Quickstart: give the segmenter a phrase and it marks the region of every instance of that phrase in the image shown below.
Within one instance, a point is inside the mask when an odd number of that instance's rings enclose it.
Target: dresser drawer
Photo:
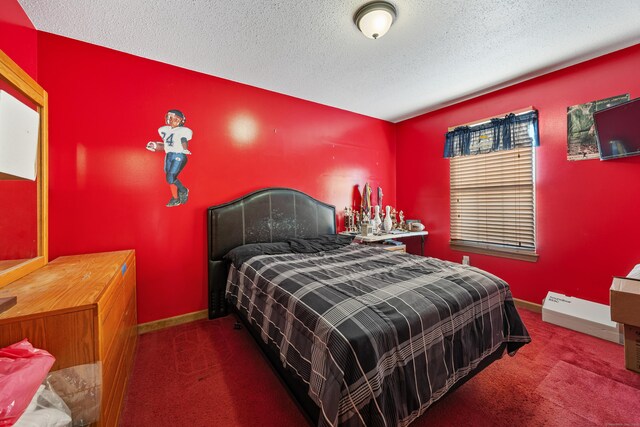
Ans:
[[[104,363],[104,359],[111,352],[113,347],[118,347],[118,342],[121,338],[117,336],[119,331],[124,312],[126,307],[126,303],[124,295],[124,288],[119,285],[119,288],[113,296],[113,303],[109,312],[101,321],[100,356]]]
[[[113,386],[117,381],[118,372],[120,363],[126,352],[125,349],[127,342],[131,340],[131,334],[133,329],[137,332],[136,324],[136,314],[135,281],[132,286],[135,292],[128,292],[127,286],[121,290],[120,295],[111,313],[107,318],[105,322],[104,331],[105,336],[114,336],[110,346],[105,347],[101,359],[103,363],[103,395],[107,400],[102,399],[104,403],[109,399],[112,392],[118,388]],[[107,328],[114,328],[108,333]],[[118,306],[122,304],[122,309]],[[128,296],[127,300],[124,299]]]
[[[134,355],[137,341],[136,308],[135,295],[130,301],[123,320],[122,333],[123,348],[114,353],[110,353],[107,360],[108,365],[103,371],[103,407],[102,416],[108,426],[116,425],[118,420],[126,388],[125,386],[134,362]],[[117,350],[114,346],[113,350]]]
[[[118,345],[113,342],[117,337],[116,333],[120,327],[121,322],[128,303],[131,298],[132,293],[135,293],[135,261],[126,263],[127,267],[123,277],[122,273],[116,274],[115,282],[110,286],[107,293],[102,298],[105,302],[102,306],[99,312],[101,332],[100,353],[101,358],[105,358],[113,345]]]
[[[45,349],[53,355],[56,359],[51,369],[53,371],[87,363],[93,363],[99,358],[95,352],[94,317],[94,311],[90,309],[85,309],[66,313],[53,313],[45,316],[28,318],[29,319],[0,322],[0,348],[17,342],[27,338],[35,348]]]
[[[124,357],[117,357],[118,364],[115,367],[113,374],[113,379],[114,381],[109,394],[103,394],[102,407],[102,411],[101,416],[103,421],[100,426],[115,426],[119,417],[120,405],[123,394],[126,381],[125,372]]]

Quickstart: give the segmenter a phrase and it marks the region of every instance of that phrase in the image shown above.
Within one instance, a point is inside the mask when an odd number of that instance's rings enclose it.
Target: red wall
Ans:
[[[623,93],[640,96],[640,46],[636,46],[395,125],[86,44],[35,31],[16,0],[7,1],[0,19],[0,47],[39,81],[50,94],[50,258],[68,254],[134,248],[138,258],[139,321],[146,322],[206,308],[206,271],[205,208],[266,186],[291,186],[342,208],[352,200],[353,185],[367,182],[384,187],[385,200],[406,211],[406,218],[421,218],[429,230],[426,254],[460,262],[462,253],[449,250],[449,162],[441,157],[446,127],[532,105],[539,110],[541,146],[537,150],[537,232],[539,260],[535,263],[471,254],[471,263],[499,275],[511,284],[515,297],[539,303],[549,290],[607,303],[611,275],[625,274],[640,259],[636,242],[640,236],[634,216],[640,205],[640,157],[602,162],[595,160],[572,162],[566,160],[566,107]],[[194,133],[191,158],[180,178],[191,190],[189,204],[175,208],[163,207],[170,196],[162,173],[162,155],[148,152],[143,146],[156,135],[166,109],[182,108]],[[228,125],[239,114],[251,115],[259,126],[253,144],[234,143]]]
[[[0,219],[0,260],[31,258],[37,255],[37,188],[35,182],[22,180],[2,180],[0,184],[0,200],[4,201],[2,206],[10,206],[10,209],[3,209]],[[2,5],[2,11],[0,15],[0,49],[6,54],[33,78],[37,78],[37,32],[20,5],[16,0],[3,0]],[[4,81],[0,81],[0,90],[4,90],[25,102],[25,98],[20,96],[11,86]]]
[[[633,98],[640,96],[640,44],[632,47],[465,102],[402,122],[397,127],[397,203],[406,209],[407,217],[415,216],[422,219],[430,233],[425,251],[427,255],[460,262],[463,254],[449,249],[449,162],[443,158],[444,136],[448,127],[533,105],[539,112],[540,147],[536,149],[536,188],[538,261],[533,263],[470,253],[471,264],[498,275],[510,283],[515,297],[540,304],[548,290],[607,304],[612,275],[625,275],[640,259],[640,227],[637,218],[640,207],[640,157],[603,161],[595,160],[567,161],[567,129],[566,110],[569,106],[626,93]]]
[[[17,0],[2,0],[0,19],[0,48],[6,54],[34,79],[37,79],[37,32],[26,14]]]
[[[205,309],[207,304],[205,213],[207,207],[234,199],[248,192],[271,186],[293,187],[336,206],[340,212],[351,203],[354,185],[369,182],[384,189],[386,203],[395,202],[395,128],[393,124],[186,70],[73,40],[39,32],[39,81],[49,93],[50,109],[50,254],[52,259],[62,255],[132,248],[136,250],[138,266],[138,314],[140,323]],[[189,147],[192,153],[179,179],[191,190],[187,205],[170,208],[164,207],[171,196],[163,174],[163,155],[145,150],[147,141],[158,141],[157,128],[163,125],[165,111],[176,108],[182,110],[194,135]],[[250,143],[236,143],[229,129],[232,120],[240,115],[252,117],[257,126],[257,137]]]

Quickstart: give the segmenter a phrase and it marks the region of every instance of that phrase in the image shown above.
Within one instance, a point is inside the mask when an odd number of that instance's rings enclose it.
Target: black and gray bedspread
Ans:
[[[531,339],[514,306],[509,287],[504,281],[482,270],[436,259],[415,256],[352,244],[336,250],[313,253],[290,253],[254,256],[237,267],[231,266],[227,286],[227,297],[261,332],[262,339],[275,345],[279,349],[281,362],[309,386],[309,395],[320,408],[319,425],[328,426],[406,426],[504,342],[510,355]]]

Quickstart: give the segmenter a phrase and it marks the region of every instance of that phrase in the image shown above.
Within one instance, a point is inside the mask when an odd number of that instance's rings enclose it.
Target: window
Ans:
[[[535,236],[535,147],[537,143],[537,112],[533,111],[518,117],[512,114],[506,117],[471,127],[458,128],[447,134],[447,148],[450,159],[450,232],[452,248],[467,251],[485,253],[533,261],[537,259]],[[512,121],[505,127],[501,122],[508,120]]]

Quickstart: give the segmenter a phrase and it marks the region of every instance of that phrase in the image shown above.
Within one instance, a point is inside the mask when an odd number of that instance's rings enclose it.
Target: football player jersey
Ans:
[[[183,151],[182,142],[182,138],[185,138],[188,142],[192,137],[192,132],[189,128],[183,127],[177,127],[173,128],[167,125],[168,126],[163,126],[158,129],[159,134],[162,138],[164,145],[164,150],[166,153],[173,152],[180,153]]]

